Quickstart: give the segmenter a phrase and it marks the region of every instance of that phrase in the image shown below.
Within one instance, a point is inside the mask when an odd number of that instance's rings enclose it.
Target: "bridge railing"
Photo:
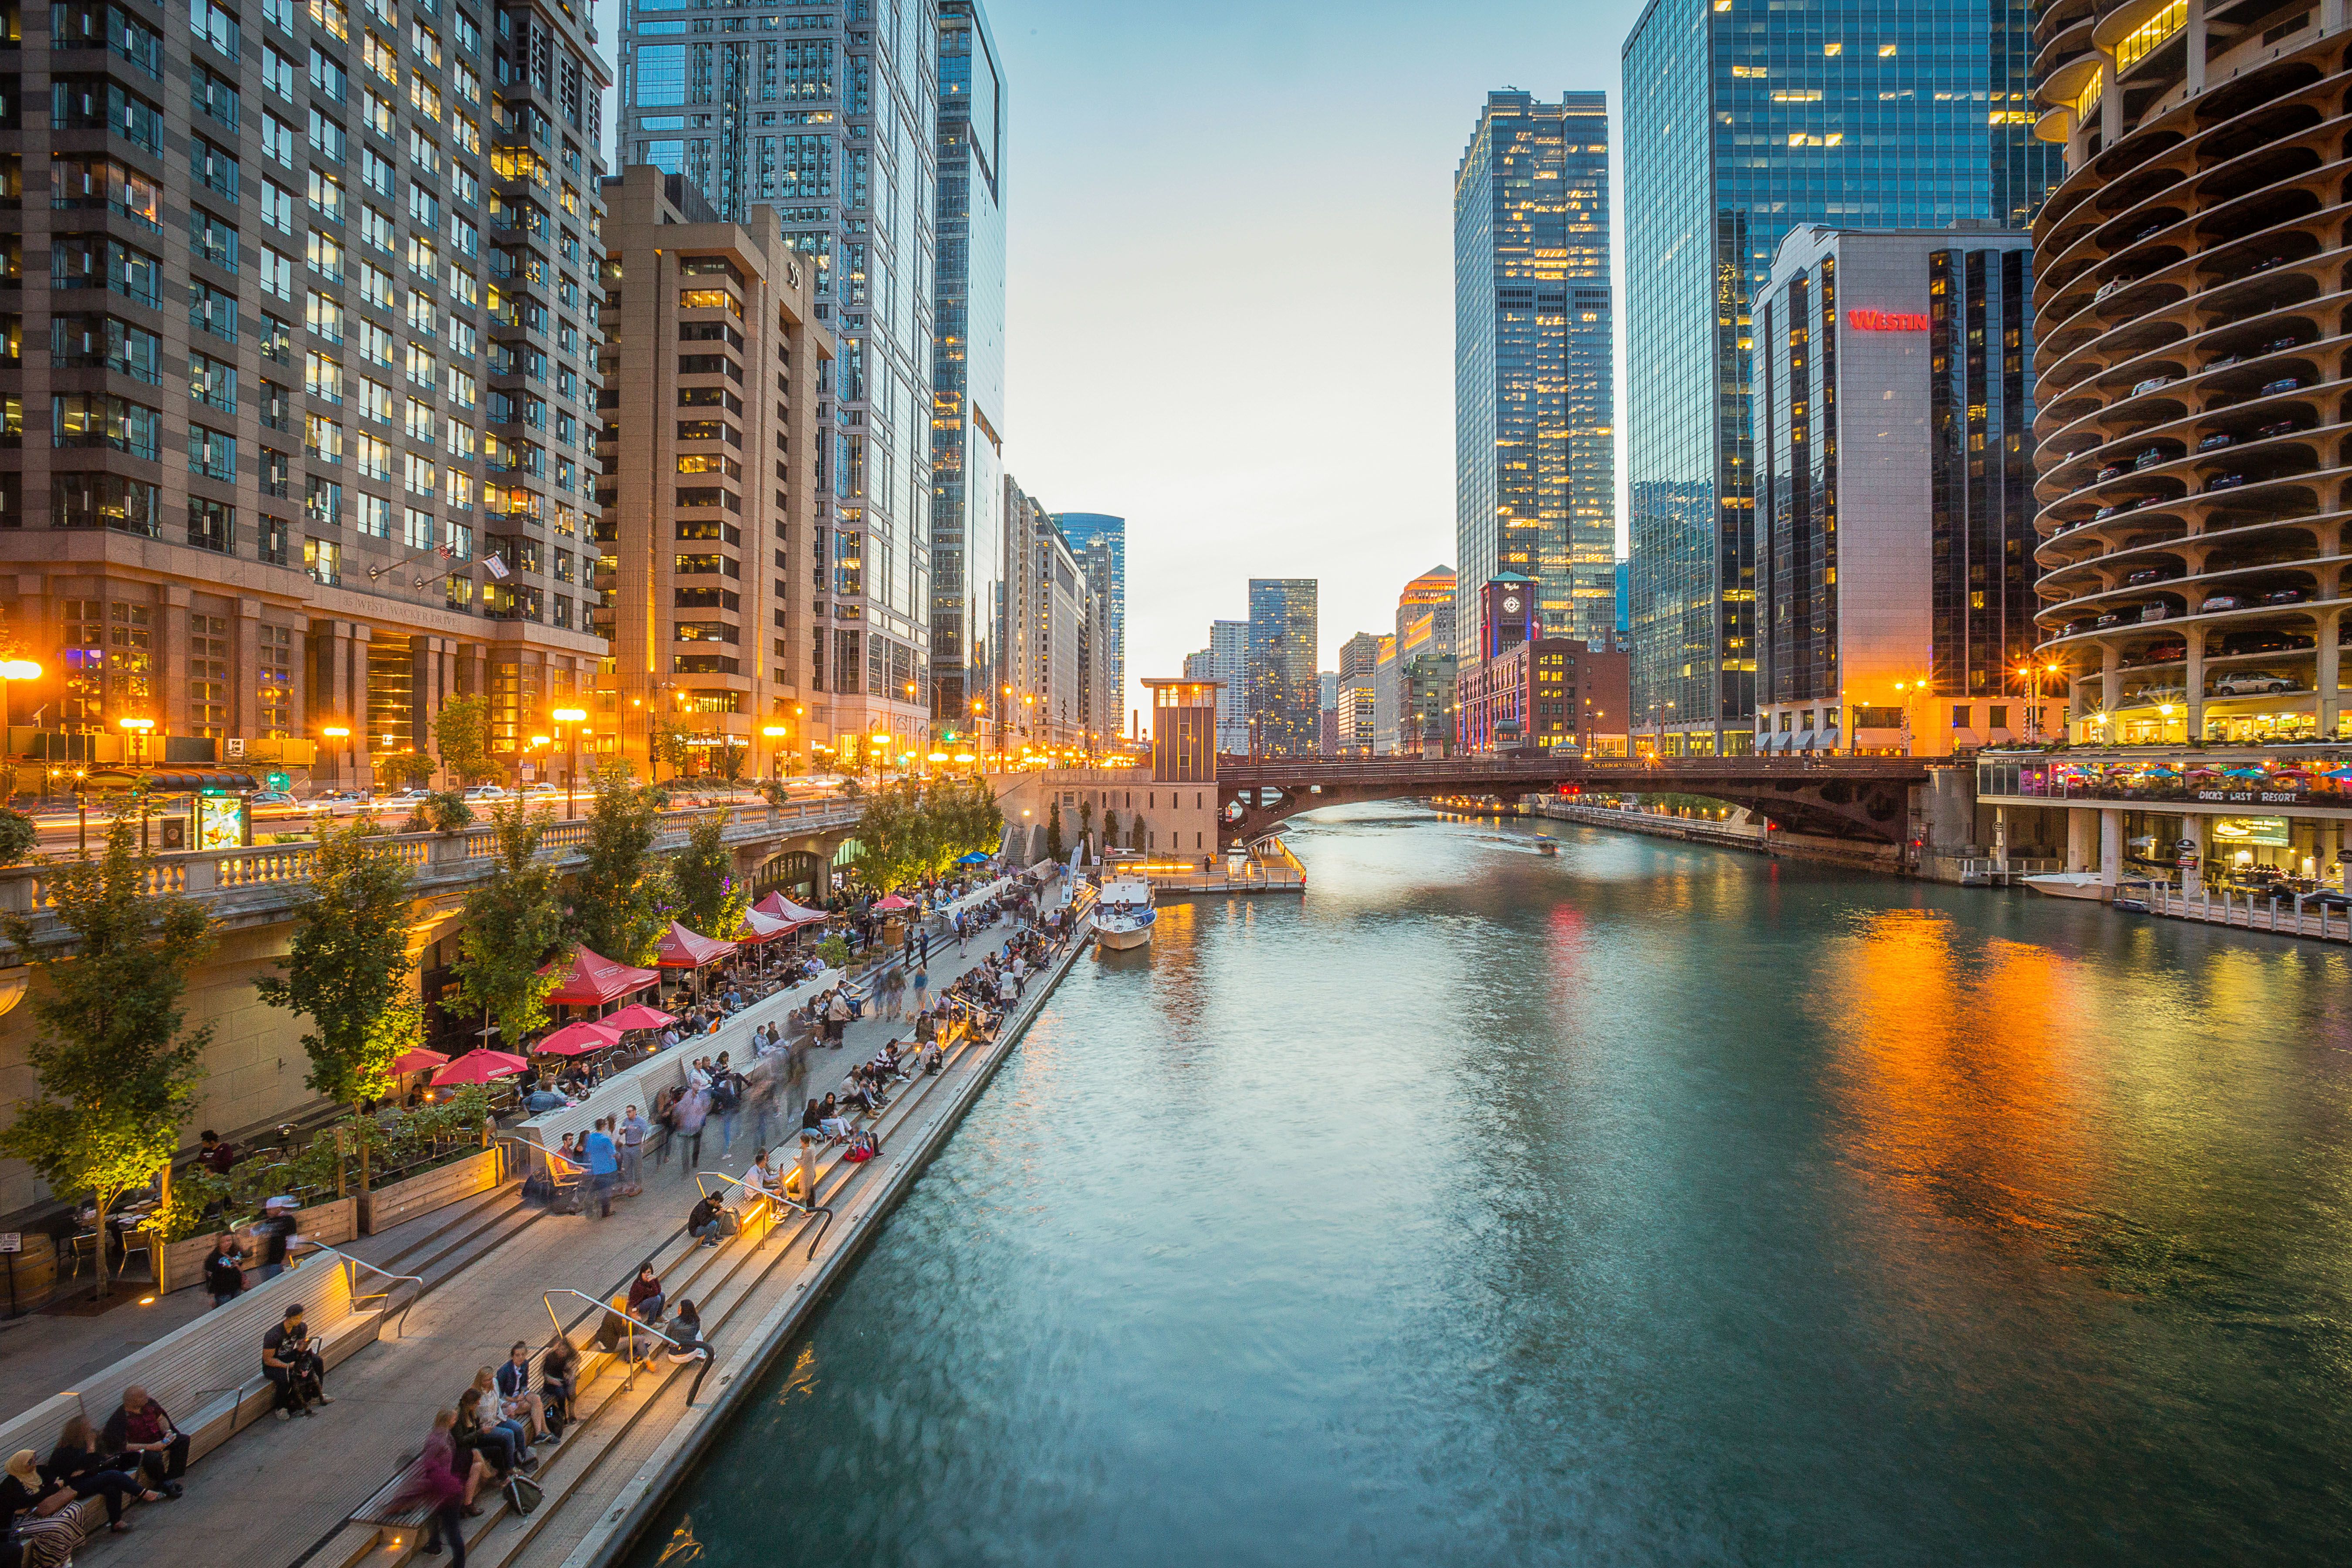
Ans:
[[[159,854],[147,874],[148,891],[223,896],[308,882],[316,859],[315,842]],[[856,801],[825,797],[782,804],[678,808],[661,813],[655,847],[668,850],[685,843],[697,822],[717,812],[726,818],[722,836],[730,843],[839,827],[856,821],[861,808]],[[463,878],[497,855],[495,828],[469,826],[453,833],[388,834],[376,841],[418,874],[450,872]],[[76,858],[68,853],[0,870],[0,912],[36,914],[54,909],[59,868]],[[569,821],[558,819],[544,827],[540,855],[563,864],[583,856],[590,825],[584,816]]]

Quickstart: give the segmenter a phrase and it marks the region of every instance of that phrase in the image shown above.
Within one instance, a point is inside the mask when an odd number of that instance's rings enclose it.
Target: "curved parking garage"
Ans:
[[[2038,217],[2036,485],[2040,659],[2069,676],[2074,740],[2262,742],[2333,738],[2340,733],[2346,525],[2352,522],[2352,88],[2344,39],[2307,7],[2137,2],[2053,6],[2036,26],[2042,136],[2069,142],[2072,173]]]

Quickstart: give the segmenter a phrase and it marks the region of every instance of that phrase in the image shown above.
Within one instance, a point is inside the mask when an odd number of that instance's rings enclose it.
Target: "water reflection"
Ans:
[[[1899,1563],[2324,1560],[2352,1545],[2345,1473],[2347,955],[2014,896],[1881,881],[1689,846],[1561,828],[1557,859],[1528,855],[1507,830],[1374,809],[1305,819],[1293,837],[1311,879],[1305,899],[1169,900],[1150,950],[1085,963],[718,1457],[677,1501],[714,1563],[750,1566],[798,1542],[850,1563],[1765,1562]]]

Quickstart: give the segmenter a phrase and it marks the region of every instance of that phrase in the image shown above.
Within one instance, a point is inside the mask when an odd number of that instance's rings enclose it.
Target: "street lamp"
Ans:
[[[789,734],[788,727],[779,724],[762,726],[761,732],[771,742],[771,766],[772,777],[781,781],[781,747],[777,744]]]
[[[572,820],[575,814],[578,727],[587,717],[586,711],[579,707],[552,710],[551,719],[567,731],[568,749],[566,795],[567,804],[566,820]]]

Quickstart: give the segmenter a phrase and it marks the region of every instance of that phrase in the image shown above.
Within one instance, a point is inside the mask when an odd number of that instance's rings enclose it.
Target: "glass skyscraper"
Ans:
[[[940,22],[936,339],[932,349],[930,687],[931,713],[941,740],[966,735],[1002,701],[1006,530],[1002,510],[1006,235],[1003,181],[1006,136],[1003,81],[985,12],[976,0],[943,0]],[[992,705],[976,716],[974,702]]]
[[[1669,754],[1745,749],[1751,742],[1756,693],[1756,552],[1749,437],[1750,298],[1767,279],[1781,238],[1799,223],[1843,228],[1939,228],[1965,219],[2021,228],[2063,172],[2059,150],[2034,139],[2027,93],[2030,7],[2023,0],[1863,5],[1852,0],[1787,11],[1759,0],[1654,0],[1623,46],[1628,307],[1628,429],[1633,725]]]
[[[1546,629],[1604,646],[1614,624],[1615,485],[1607,121],[1604,94],[1570,93],[1550,105],[1517,90],[1491,93],[1457,171],[1454,206],[1458,620],[1474,628],[1479,586],[1505,572],[1531,579]]]
[[[820,414],[821,510],[811,539],[789,544],[793,570],[810,570],[823,595],[812,610],[810,733],[835,741],[882,730],[908,742],[930,735],[929,664],[937,118],[940,10],[937,0],[877,5],[867,0],[810,6],[769,0],[713,14],[707,0],[625,0],[620,33],[619,159],[686,174],[726,220],[750,225],[759,205],[771,205],[787,241],[814,259],[817,321],[835,335],[839,355]]]
[[[1247,711],[1257,754],[1276,757],[1310,757],[1320,753],[1321,689],[1317,664],[1318,583],[1314,579],[1252,579],[1248,581]]]
[[[1125,519],[1106,514],[1063,512],[1052,514],[1086,569],[1090,583],[1104,595],[1111,641],[1108,652],[1108,682],[1124,705],[1126,689],[1124,620]]]

